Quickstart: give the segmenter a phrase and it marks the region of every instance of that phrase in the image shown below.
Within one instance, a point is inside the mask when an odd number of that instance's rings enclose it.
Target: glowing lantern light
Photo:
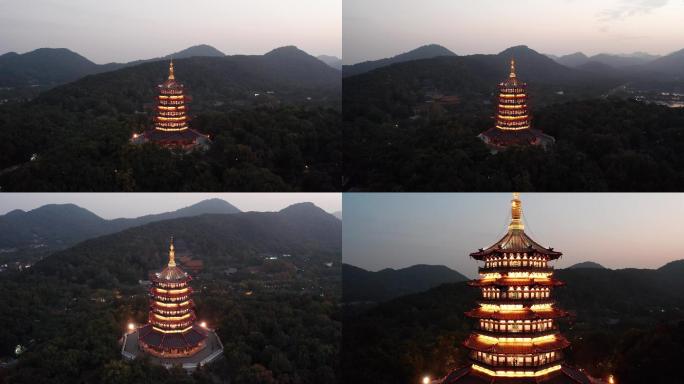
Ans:
[[[429,376],[425,376],[422,381],[423,384],[429,384],[430,382],[430,378]]]
[[[131,323],[128,324],[128,330],[131,331],[135,330],[135,324],[131,322]]]
[[[204,321],[203,320],[200,324],[201,327],[203,328],[207,328],[207,323]]]

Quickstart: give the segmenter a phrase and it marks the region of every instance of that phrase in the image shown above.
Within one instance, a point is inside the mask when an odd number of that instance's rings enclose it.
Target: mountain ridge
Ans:
[[[353,302],[383,302],[401,296],[425,291],[442,284],[466,281],[470,280],[460,273],[442,265],[433,265],[419,264],[400,269],[386,268],[376,272],[372,272],[349,264],[343,264],[342,268],[343,284],[343,301],[348,303]]]
[[[211,213],[233,214],[241,211],[226,201],[216,199],[208,199],[173,211],[156,214],[151,214],[133,218],[119,218],[108,220],[101,217],[87,209],[71,203],[63,204],[47,204],[28,211],[14,210],[0,217],[0,248],[5,249],[20,248],[27,248],[57,250],[70,246],[87,239],[112,233],[152,222]]]
[[[356,75],[367,72],[390,65],[409,61],[432,58],[442,56],[456,56],[456,54],[444,47],[438,44],[427,44],[406,52],[401,53],[391,57],[377,60],[371,60],[351,65],[344,65],[342,68],[344,78],[345,77]]]
[[[14,52],[8,52],[0,56],[0,86],[13,86],[13,87],[34,85],[53,86],[68,83],[90,75],[103,73],[151,62],[175,59],[182,59],[194,57],[227,57],[244,55],[228,55],[208,44],[198,44],[164,56],[146,59],[139,59],[123,63],[113,62],[102,64],[97,64],[78,53],[65,48],[40,48],[21,54]],[[295,46],[285,46],[276,48],[261,56],[265,56],[280,49]]]

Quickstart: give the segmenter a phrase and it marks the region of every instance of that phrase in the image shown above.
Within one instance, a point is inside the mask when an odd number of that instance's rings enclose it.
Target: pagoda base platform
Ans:
[[[502,151],[510,147],[519,146],[540,146],[546,150],[555,143],[555,139],[551,136],[545,134],[538,130],[532,129],[526,129],[514,131],[509,131],[496,128],[491,128],[477,136],[490,148],[493,154]]]
[[[173,149],[179,149],[188,152],[196,150],[204,151],[208,149],[211,143],[210,137],[190,128],[179,131],[163,131],[152,129],[139,134],[134,134],[130,143],[140,145],[149,142],[157,144],[161,146]]]
[[[542,376],[534,377],[494,377],[478,371],[469,366],[457,369],[440,379],[431,381],[431,384],[591,384],[596,383],[589,376],[578,370],[565,365],[562,365],[560,370],[555,371]]]
[[[169,368],[178,365],[189,372],[193,372],[199,367],[209,364],[219,359],[223,356],[223,346],[217,334],[213,331],[208,331],[204,346],[195,353],[189,356],[178,357],[174,358],[161,358],[145,352],[139,342],[139,336],[140,329],[136,329],[135,331],[125,334],[123,338],[121,352],[124,359],[131,360],[138,358],[147,358],[154,363]]]

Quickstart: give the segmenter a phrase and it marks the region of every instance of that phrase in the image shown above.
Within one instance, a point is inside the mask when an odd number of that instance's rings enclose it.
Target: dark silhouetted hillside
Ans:
[[[377,302],[386,301],[396,297],[424,291],[445,283],[459,282],[468,280],[465,276],[444,266],[436,265],[417,265],[397,270],[388,268],[375,272],[367,271],[361,268],[343,263],[342,275],[343,283],[343,302],[366,302],[370,301]]]
[[[341,255],[341,222],[311,203],[287,208],[279,212],[251,212],[222,215],[213,214],[159,221],[82,242],[71,248],[56,253],[37,263],[33,269],[39,272],[80,283],[85,283],[95,287],[114,287],[121,283],[136,284],[139,279],[145,279],[149,271],[158,269],[166,261],[169,237],[173,236],[183,242],[192,253],[202,259],[207,267],[249,263],[250,258],[261,260],[263,254],[289,254],[321,268],[325,260],[339,262]],[[93,270],[104,271],[94,275]]]
[[[98,65],[76,53],[64,48],[42,48],[22,54],[11,52],[0,56],[0,86],[11,87],[34,85],[50,86],[69,82],[90,74],[98,72]]]
[[[606,269],[601,264],[594,262],[590,261],[587,261],[583,262],[577,263],[567,268],[570,268],[568,269],[583,268]]]
[[[561,56],[554,60],[563,65],[570,67],[576,67],[584,64],[588,62],[589,58],[584,54],[580,52],[577,52],[572,54]]]
[[[347,65],[343,66],[343,77],[352,76],[371,71],[375,69],[398,63],[416,60],[432,58],[442,56],[455,56],[455,53],[442,46],[435,44],[430,44],[415,49],[392,57],[373,61],[367,61],[351,65]]]
[[[622,383],[633,384],[649,382],[665,383],[679,381],[679,372],[668,367],[677,364],[684,346],[684,283],[681,278],[684,261],[677,261],[657,270],[622,269],[618,270],[582,268],[557,270],[555,277],[566,282],[566,286],[553,289],[558,306],[571,312],[570,318],[560,322],[561,332],[573,343],[564,356],[567,363],[585,370],[594,377],[605,377],[613,373]],[[418,382],[427,372],[433,377],[440,377],[455,368],[469,364],[467,350],[462,344],[474,326],[473,320],[465,317],[464,312],[477,306],[478,289],[462,283],[441,285],[425,292],[402,296],[360,312],[353,306],[346,306],[342,350],[342,373],[344,382],[366,382],[372,377],[372,382],[385,384]],[[662,269],[678,272],[670,275]],[[643,369],[646,360],[650,369]]]
[[[228,202],[218,199],[209,199],[172,212],[144,216],[136,218],[123,218],[111,220],[106,220],[87,210],[73,204],[56,204],[46,205],[27,212],[18,210],[12,211],[0,217],[0,248],[29,248],[40,249],[44,247],[52,251],[65,248],[87,239],[162,220],[206,214],[226,214],[239,213],[240,211]]]
[[[320,55],[316,57],[331,67],[338,70],[342,70],[342,61],[339,57],[327,55]]]

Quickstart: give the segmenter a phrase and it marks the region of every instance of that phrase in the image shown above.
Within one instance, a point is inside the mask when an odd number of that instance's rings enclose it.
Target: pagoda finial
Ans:
[[[171,80],[175,80],[174,70],[173,59],[170,60],[169,70],[169,74],[168,79]]]
[[[511,218],[512,216],[511,222],[509,225],[509,230],[524,230],[524,225],[522,221],[522,204],[520,198],[520,192],[514,192],[513,197],[511,201]]]
[[[173,240],[173,235],[170,240],[169,257],[168,267],[174,267],[176,266],[175,259],[175,250]]]
[[[510,62],[510,72],[509,76],[510,78],[514,78],[516,77],[515,68],[515,60],[513,57]]]

